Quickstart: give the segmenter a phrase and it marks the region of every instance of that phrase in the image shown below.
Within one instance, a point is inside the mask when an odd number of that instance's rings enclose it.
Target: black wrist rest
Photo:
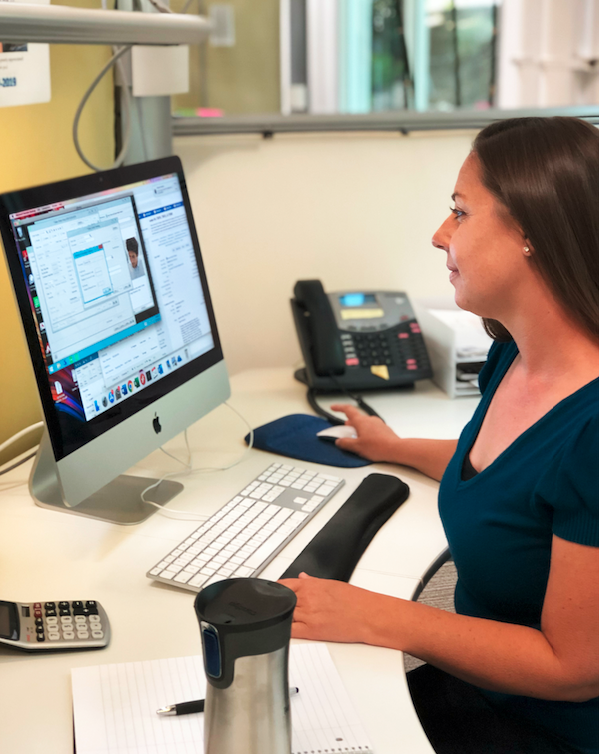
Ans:
[[[367,476],[343,505],[286,570],[280,578],[297,578],[302,571],[312,576],[348,582],[358,562],[371,541],[380,528],[409,496],[409,486],[398,478],[390,475],[373,473]]]

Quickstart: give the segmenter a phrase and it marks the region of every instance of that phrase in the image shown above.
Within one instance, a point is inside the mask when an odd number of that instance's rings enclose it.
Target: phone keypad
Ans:
[[[430,365],[426,349],[418,323],[414,320],[402,322],[399,326],[377,331],[375,327],[363,327],[360,332],[342,333],[341,340],[347,367],[359,367],[386,366],[409,372],[430,371]]]

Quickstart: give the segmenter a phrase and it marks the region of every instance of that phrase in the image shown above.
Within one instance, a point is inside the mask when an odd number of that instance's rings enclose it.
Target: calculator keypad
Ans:
[[[35,603],[30,606],[22,606],[22,618],[33,616],[35,625],[36,642],[68,642],[96,640],[102,640],[105,636],[96,601],[91,600],[87,601],[70,601]]]

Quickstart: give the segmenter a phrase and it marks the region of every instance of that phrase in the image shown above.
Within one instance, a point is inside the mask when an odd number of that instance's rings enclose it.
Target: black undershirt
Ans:
[[[471,462],[470,457],[469,453],[465,456],[461,472],[461,477],[462,481],[467,481],[471,479],[479,473],[474,467]]]

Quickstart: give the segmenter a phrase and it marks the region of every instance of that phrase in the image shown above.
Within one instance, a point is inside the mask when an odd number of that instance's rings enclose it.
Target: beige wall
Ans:
[[[52,98],[50,103],[0,109],[0,142],[2,146],[2,168],[0,172],[0,192],[70,177],[89,172],[78,156],[72,142],[72,123],[76,108],[85,91],[111,53],[106,47],[57,45],[50,49]],[[21,429],[39,420],[41,415],[28,354],[23,339],[3,256],[0,253],[0,357],[2,376],[2,389],[0,393],[0,444]],[[94,163],[109,166],[114,155],[112,81],[109,75],[99,86],[84,111],[80,126],[81,141],[84,151]],[[38,441],[35,434],[0,454],[0,464]],[[83,7],[100,7],[99,2],[64,2],[60,3]]]
[[[289,305],[296,279],[319,277],[327,290],[362,287],[405,290],[412,297],[453,296],[443,253],[431,247],[432,233],[447,215],[459,167],[468,153],[475,133],[454,131],[408,135],[380,134],[279,135],[267,140],[258,136],[182,137],[175,140],[175,151],[183,160],[218,323],[229,368],[234,373],[248,367],[295,364],[300,357]]]

